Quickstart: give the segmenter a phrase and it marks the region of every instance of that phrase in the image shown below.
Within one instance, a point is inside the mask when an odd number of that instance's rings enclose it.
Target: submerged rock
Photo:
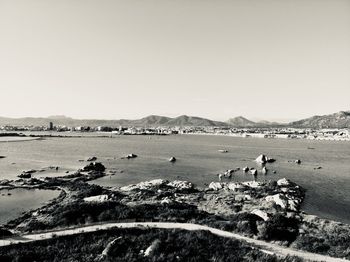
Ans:
[[[96,161],[97,159],[97,157],[95,156],[91,156],[93,157],[89,157],[86,161],[92,162],[90,161]]]

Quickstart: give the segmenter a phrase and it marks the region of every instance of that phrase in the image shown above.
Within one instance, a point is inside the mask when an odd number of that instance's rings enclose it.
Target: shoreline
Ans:
[[[311,251],[300,243],[314,234],[324,237],[325,232],[333,237],[336,236],[327,229],[317,228],[321,225],[333,228],[336,233],[341,229],[350,231],[350,225],[317,217],[306,213],[301,209],[305,196],[305,190],[298,185],[287,179],[239,182],[213,182],[204,188],[197,187],[187,181],[171,181],[158,179],[116,188],[91,185],[86,182],[108,175],[102,165],[91,162],[87,166],[73,174],[52,178],[37,179],[33,178],[8,181],[0,181],[3,189],[12,190],[4,187],[21,188],[30,190],[37,189],[60,190],[59,196],[50,200],[44,205],[36,209],[27,211],[13,220],[6,222],[3,227],[20,236],[29,232],[37,232],[41,230],[54,230],[88,223],[80,220],[80,216],[89,217],[90,212],[107,212],[106,215],[100,215],[90,222],[99,222],[108,221],[108,212],[116,212],[120,215],[120,211],[113,209],[115,204],[123,209],[134,210],[124,219],[150,219],[161,222],[195,223],[219,229],[226,223],[237,220],[238,225],[248,217],[253,216],[257,224],[265,226],[276,218],[289,221],[286,225],[297,238],[288,244],[299,250]],[[239,228],[232,232],[269,243],[274,239],[265,239],[264,230],[257,234],[245,228],[242,233]],[[77,212],[77,216],[72,216],[78,221],[71,224],[55,224],[56,218],[61,223],[65,223],[64,215],[70,212]],[[168,213],[167,208],[174,206],[179,206],[174,209],[173,218],[161,217]],[[276,242],[281,246],[285,246],[285,240],[282,239]],[[140,216],[135,216],[133,212],[140,213]],[[69,209],[72,204],[74,209]],[[207,217],[203,220],[202,216]]]

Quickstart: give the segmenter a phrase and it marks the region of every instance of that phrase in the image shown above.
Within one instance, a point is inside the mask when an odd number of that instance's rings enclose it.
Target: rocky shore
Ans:
[[[272,241],[282,245],[324,254],[329,254],[333,256],[350,258],[350,251],[341,239],[350,240],[350,226],[317,218],[306,214],[301,211],[301,207],[306,191],[298,185],[287,179],[259,181],[233,182],[213,182],[204,188],[198,187],[188,181],[170,181],[158,179],[121,187],[103,187],[87,183],[92,180],[109,174],[102,163],[94,162],[89,162],[86,166],[73,173],[60,177],[32,178],[23,178],[16,180],[0,180],[0,189],[23,188],[31,189],[36,188],[61,190],[60,196],[38,209],[29,211],[2,226],[2,231],[20,235],[24,233],[55,229],[106,221],[153,221],[197,223],[267,241]]]

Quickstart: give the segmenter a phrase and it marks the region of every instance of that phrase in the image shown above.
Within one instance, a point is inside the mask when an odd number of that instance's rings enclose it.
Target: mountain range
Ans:
[[[350,111],[340,111],[340,112],[332,114],[320,116],[315,116],[286,124],[264,121],[255,122],[241,116],[231,118],[225,122],[217,121],[199,117],[183,115],[174,118],[155,115],[151,115],[140,119],[134,120],[123,119],[117,120],[87,119],[75,119],[64,116],[51,116],[44,118],[29,117],[21,118],[12,118],[0,117],[0,126],[10,125],[15,126],[47,126],[49,122],[53,122],[54,125],[77,126],[108,126],[112,127],[127,126],[143,126],[147,127],[156,126],[207,126],[230,127],[244,128],[255,127],[284,127],[307,128],[350,128]]]

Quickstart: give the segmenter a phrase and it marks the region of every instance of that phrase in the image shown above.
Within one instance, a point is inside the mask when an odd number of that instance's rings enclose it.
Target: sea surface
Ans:
[[[277,139],[249,138],[240,138],[227,136],[205,135],[175,135],[171,136],[131,136],[46,138],[42,140],[14,142],[8,143],[0,141],[0,154],[7,157],[0,160],[0,179],[13,179],[24,170],[35,169],[46,169],[47,171],[34,173],[34,177],[63,175],[67,171],[71,172],[84,166],[87,162],[78,162],[94,155],[110,170],[116,171],[115,175],[102,178],[92,182],[106,186],[121,186],[158,178],[173,180],[177,179],[190,181],[200,186],[219,180],[217,174],[226,170],[246,166],[259,168],[254,160],[258,155],[263,154],[276,159],[276,163],[268,164],[267,168],[271,171],[275,170],[276,174],[270,172],[266,175],[259,175],[259,180],[278,179],[285,177],[299,184],[307,190],[303,210],[310,214],[350,224],[350,142]],[[251,176],[239,171],[233,175],[232,181],[252,180]],[[10,196],[0,200],[0,210],[8,209],[8,205],[3,205],[4,201],[17,198],[15,193]],[[42,203],[43,199],[36,194],[18,201],[25,203],[30,198],[39,200],[35,204]],[[134,159],[120,159],[130,153],[139,155]],[[178,160],[173,164],[167,160],[173,155]],[[228,153],[219,153],[219,149],[227,149]],[[303,162],[299,165],[293,162],[297,159]],[[50,166],[54,167],[58,166],[60,170],[49,169]],[[0,214],[0,223],[2,214],[8,212],[3,210]],[[12,200],[17,205],[24,205]]]

